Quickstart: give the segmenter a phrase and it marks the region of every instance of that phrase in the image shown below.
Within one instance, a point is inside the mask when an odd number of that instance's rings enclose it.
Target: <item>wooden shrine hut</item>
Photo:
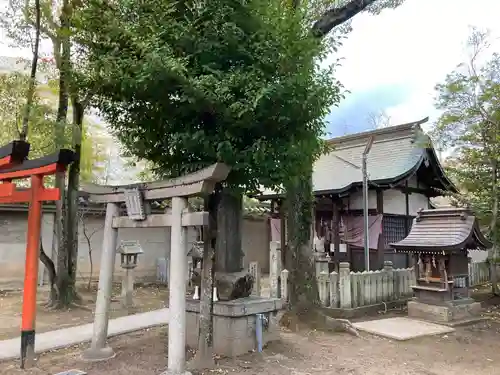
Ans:
[[[373,144],[367,158],[367,169],[369,181],[368,203],[369,209],[369,225],[370,269],[382,269],[384,260],[392,260],[395,267],[406,267],[411,265],[411,259],[404,254],[394,254],[389,244],[403,239],[408,235],[414,218],[420,208],[430,208],[430,198],[442,195],[443,191],[457,191],[444,172],[430,139],[422,130],[421,126],[428,118],[419,121],[335,138],[328,141],[334,150],[321,156],[316,162],[313,169],[313,190],[316,198],[315,217],[315,250],[329,252],[334,264],[345,261],[350,262],[352,271],[364,271],[364,258],[362,180],[362,156],[368,142],[372,140]],[[271,200],[274,214],[274,225],[271,218],[271,231],[274,240],[284,242],[284,222],[279,219],[283,196],[270,191],[265,191],[257,198],[261,200]]]
[[[406,238],[390,245],[396,253],[410,254],[414,260],[416,275],[416,285],[412,286],[415,296],[415,300],[408,303],[408,315],[414,317],[437,321],[450,321],[464,319],[469,319],[480,310],[480,304],[475,302],[470,298],[469,291],[470,286],[468,264],[468,250],[487,250],[492,245],[481,233],[477,219],[468,209],[461,208],[424,209],[418,213],[410,232]]]

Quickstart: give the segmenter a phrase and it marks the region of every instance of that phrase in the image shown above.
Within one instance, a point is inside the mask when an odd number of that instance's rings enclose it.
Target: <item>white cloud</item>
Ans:
[[[415,120],[428,116],[436,118],[436,111],[433,106],[435,97],[434,86],[466,58],[464,47],[471,26],[490,29],[494,37],[500,35],[500,26],[497,16],[500,12],[500,2],[496,0],[477,0],[473,6],[469,0],[407,0],[402,6],[394,10],[387,10],[376,16],[362,14],[353,20],[353,31],[340,51],[345,58],[343,65],[338,71],[338,76],[341,81],[354,95],[358,92],[368,90],[381,85],[402,84],[411,89],[410,98],[398,106],[386,108],[386,112],[390,115],[393,123],[401,123]]]

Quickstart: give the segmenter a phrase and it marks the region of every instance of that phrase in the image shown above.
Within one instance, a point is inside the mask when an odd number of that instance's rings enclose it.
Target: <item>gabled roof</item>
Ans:
[[[493,245],[481,233],[477,219],[470,210],[463,208],[442,208],[436,209],[421,210],[414,220],[413,225],[407,237],[398,242],[389,245],[397,251],[446,251],[472,249],[480,249],[485,250]]]
[[[366,145],[372,136],[374,141],[367,158],[367,166],[369,182],[373,186],[390,187],[402,182],[417,173],[426,180],[428,187],[436,189],[435,195],[440,195],[437,190],[453,191],[457,190],[446,176],[440,164],[429,137],[423,133],[420,125],[429,119],[425,118],[419,121],[335,138],[327,141],[335,150],[321,156],[316,162],[313,169],[313,188],[315,195],[332,194],[341,194],[348,191],[354,187],[362,185],[362,156]],[[261,200],[265,196],[269,198],[277,195],[270,191],[264,191]]]

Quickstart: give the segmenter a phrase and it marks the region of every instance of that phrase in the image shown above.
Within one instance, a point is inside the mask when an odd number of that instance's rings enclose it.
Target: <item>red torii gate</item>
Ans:
[[[25,271],[22,312],[21,337],[21,368],[24,368],[26,361],[34,360],[35,338],[36,302],[40,239],[42,210],[42,202],[60,200],[60,191],[56,188],[44,188],[43,177],[65,171],[67,166],[75,160],[75,155],[72,151],[63,149],[51,155],[36,159],[28,160],[29,144],[22,141],[16,141],[0,148],[0,203],[29,203],[28,227],[27,236]],[[18,189],[12,180],[30,178],[31,186],[25,189]]]

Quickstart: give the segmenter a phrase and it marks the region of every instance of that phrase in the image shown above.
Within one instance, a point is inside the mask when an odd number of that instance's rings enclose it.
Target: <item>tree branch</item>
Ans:
[[[35,9],[36,13],[35,26],[35,39],[33,52],[32,56],[32,60],[29,84],[28,86],[27,99],[22,122],[22,127],[19,136],[20,140],[26,141],[28,135],[29,121],[34,97],[36,81],[37,66],[39,54],[40,35],[41,15],[40,4],[40,0],[35,0]]]
[[[40,28],[39,26],[40,31],[53,41],[56,37],[55,33],[49,28],[55,26],[55,24],[53,24],[53,21],[44,17],[47,22],[49,23],[50,27],[45,26],[40,21]],[[37,27],[37,22],[33,19],[32,18],[30,14],[30,6],[29,1],[25,0],[25,5],[23,9],[23,13],[26,24],[27,23],[31,26],[35,28]],[[44,13],[43,8],[41,5],[40,10],[44,16],[45,15],[45,11]]]
[[[328,10],[321,16],[319,20],[315,22],[312,28],[313,35],[318,38],[321,38],[325,36],[334,28],[349,20],[362,11],[377,1],[378,0],[353,0],[340,7],[333,7]]]

